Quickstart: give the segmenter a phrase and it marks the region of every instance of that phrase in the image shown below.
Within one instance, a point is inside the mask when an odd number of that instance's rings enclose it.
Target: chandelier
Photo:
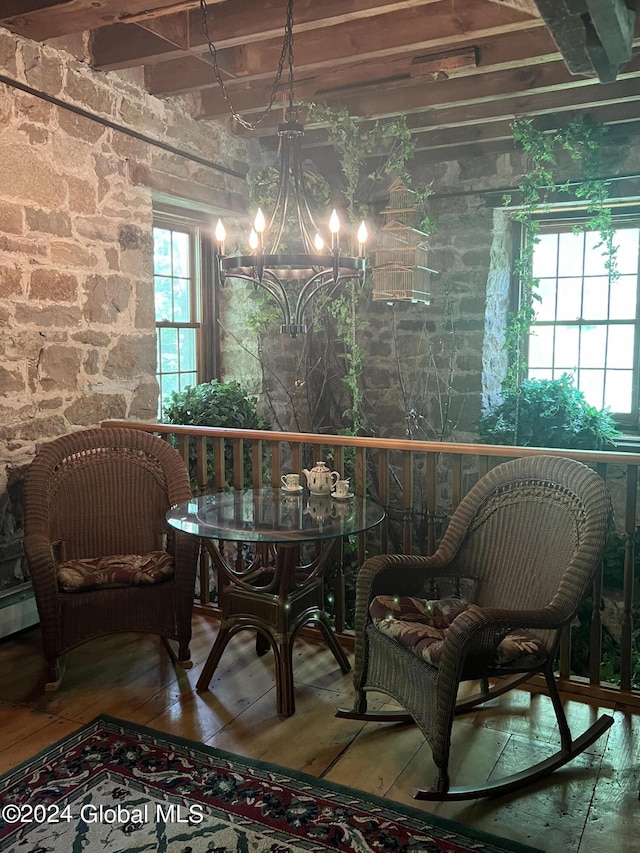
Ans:
[[[233,109],[217,64],[215,47],[209,38],[205,0],[200,0],[203,19],[203,30],[211,52],[216,77],[233,117],[245,127],[252,129],[268,114],[275,100],[285,63],[288,67],[288,92],[285,120],[278,128],[279,163],[278,180],[274,209],[269,219],[258,208],[249,236],[247,253],[230,256],[225,255],[226,230],[221,220],[216,224],[214,245],[219,278],[222,285],[229,279],[245,280],[267,292],[279,308],[282,317],[281,332],[294,337],[307,332],[306,311],[313,297],[322,290],[330,298],[347,280],[362,283],[366,269],[365,252],[367,229],[363,220],[357,232],[358,254],[354,256],[343,253],[341,247],[341,225],[336,209],[331,213],[325,228],[319,228],[314,221],[306,189],[303,168],[302,143],[304,128],[299,119],[294,97],[293,28],[293,0],[289,0],[282,52],[270,101],[254,124],[250,124]]]

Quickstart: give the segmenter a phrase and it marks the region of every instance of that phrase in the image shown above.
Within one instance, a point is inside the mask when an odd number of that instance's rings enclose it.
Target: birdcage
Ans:
[[[434,271],[429,265],[429,250],[426,241],[427,235],[415,226],[418,215],[415,194],[400,182],[396,181],[390,189],[390,206],[381,212],[385,223],[378,233],[378,245],[375,251],[373,274],[374,286],[372,300],[386,302],[405,301],[430,303],[430,277]]]

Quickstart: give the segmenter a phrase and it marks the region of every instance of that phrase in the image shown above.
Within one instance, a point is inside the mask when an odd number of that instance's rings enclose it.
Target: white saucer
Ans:
[[[292,489],[287,488],[283,486],[282,485],[281,490],[284,492],[288,494],[298,494],[302,492],[303,490],[303,486],[299,486]]]
[[[343,500],[348,499],[354,497],[354,493],[350,492],[343,494],[338,495],[334,491],[331,495],[332,498],[339,500]]]

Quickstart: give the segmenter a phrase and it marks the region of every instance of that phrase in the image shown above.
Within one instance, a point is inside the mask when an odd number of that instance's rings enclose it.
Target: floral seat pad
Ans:
[[[447,630],[457,616],[472,605],[462,598],[448,598],[430,600],[407,596],[388,596],[382,595],[374,598],[369,607],[369,612],[374,625],[383,633],[411,649],[435,667],[440,664]],[[493,665],[497,668],[533,668],[542,664],[546,659],[546,649],[538,637],[523,629],[517,629],[508,633],[497,647]]]
[[[61,590],[67,592],[84,592],[96,589],[156,584],[174,577],[174,561],[172,556],[164,551],[154,551],[144,555],[119,555],[96,558],[71,560],[60,564],[57,571],[58,586]]]

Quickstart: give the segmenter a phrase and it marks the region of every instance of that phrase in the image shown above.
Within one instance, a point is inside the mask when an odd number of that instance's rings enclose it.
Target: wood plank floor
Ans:
[[[614,710],[615,724],[588,752],[545,781],[518,794],[487,801],[440,804],[415,802],[407,793],[411,785],[429,785],[434,772],[430,752],[417,728],[335,719],[335,708],[352,703],[351,674],[343,675],[328,649],[299,638],[295,650],[296,714],[285,720],[276,715],[273,655],[255,656],[253,633],[245,631],[230,642],[208,691],[198,695],[194,686],[218,627],[215,622],[196,614],[192,647],[194,666],[189,672],[174,668],[160,639],[151,636],[121,635],[93,642],[69,653],[62,685],[55,694],[42,692],[44,671],[37,627],[0,642],[0,773],[5,771],[103,713],[331,780],[446,816],[465,824],[539,847],[550,853],[624,853],[640,849],[640,717]],[[452,777],[457,785],[510,773],[554,750],[557,739],[555,720],[548,698],[514,690],[512,697],[496,700],[492,706],[458,720],[454,727]],[[566,704],[569,721],[577,734],[595,718],[598,709],[570,700]]]

